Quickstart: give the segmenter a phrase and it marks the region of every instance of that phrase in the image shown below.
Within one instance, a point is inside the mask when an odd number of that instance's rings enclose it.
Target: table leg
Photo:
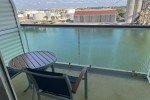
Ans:
[[[32,90],[32,82],[29,76],[27,75],[29,74],[26,74],[28,79],[29,83],[28,87],[23,91],[26,92],[29,90],[30,87]]]
[[[55,66],[51,65],[52,72],[55,72],[54,67]]]

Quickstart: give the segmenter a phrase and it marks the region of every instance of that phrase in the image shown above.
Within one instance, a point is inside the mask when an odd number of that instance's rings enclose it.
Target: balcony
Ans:
[[[149,100],[150,96],[149,94],[150,90],[150,88],[149,84],[146,79],[139,75],[135,77],[132,77],[131,74],[127,73],[126,74],[121,72],[115,72],[103,70],[99,71],[94,70],[90,70],[88,74],[88,100],[129,100]],[[25,93],[23,92],[26,88],[28,86],[28,82],[26,77],[24,73],[21,74],[13,79],[12,81],[14,85],[15,89],[16,92],[19,100],[30,100],[32,97],[32,90],[30,89]],[[67,69],[62,66],[59,65],[62,68],[55,68],[56,70],[56,72],[62,72],[71,75],[78,75],[79,73],[79,71],[74,68],[78,66],[72,66],[72,68],[67,68]],[[85,100],[84,95],[84,85],[85,84],[81,83],[77,92],[74,96],[74,100]],[[55,99],[48,98],[43,96],[42,99],[43,100],[53,100]],[[37,97],[35,97],[35,100],[37,100]],[[51,69],[47,69],[50,70],[51,72]],[[58,65],[54,65],[57,66],[59,66]]]
[[[149,59],[150,55],[149,51],[150,45],[150,41],[149,26],[140,26],[100,25],[43,25],[21,25],[22,29],[20,33],[20,28],[17,19],[17,14],[12,0],[1,0],[0,7],[1,14],[0,21],[0,50],[4,59],[4,63],[7,65],[10,60],[14,57],[25,52],[36,51],[40,51],[45,50],[54,52],[57,56],[57,61],[54,65],[56,72],[61,72],[66,73],[72,75],[78,75],[80,69],[84,66],[88,67],[88,100],[149,100],[150,96],[150,86],[146,77],[149,69]],[[30,100],[32,97],[32,91],[30,88],[27,92],[23,92],[28,85],[28,81],[25,72],[13,78],[12,81],[16,93],[19,100]],[[74,100],[84,100],[84,92],[83,85],[81,82],[78,92],[74,96]],[[43,97],[42,100],[49,100],[49,98]],[[49,67],[48,71],[52,71]],[[131,12],[133,13],[133,8]]]
[[[99,26],[83,26],[78,25],[78,27],[75,25],[51,25],[53,26],[47,25],[22,25],[22,38],[25,51],[35,51],[40,50],[38,51],[46,50],[54,52],[57,56],[58,59],[56,64],[54,66],[57,72],[61,72],[66,73],[70,75],[78,75],[79,71],[81,67],[85,66],[89,68],[88,77],[88,92],[89,96],[88,100],[149,100],[150,96],[150,86],[147,80],[146,75],[148,71],[149,54],[149,40],[150,38],[149,29],[145,27],[140,27],[136,26],[131,28],[129,27],[122,27],[105,26],[107,27]],[[31,99],[32,95],[32,89],[25,93],[22,91],[28,86],[28,82],[25,74],[23,73],[15,77],[12,81],[14,86],[19,100],[27,100]],[[83,85],[81,82],[78,92],[74,96],[74,100],[84,100],[84,92]],[[47,100],[50,98],[43,97],[42,100]],[[50,68],[46,70],[51,70]]]

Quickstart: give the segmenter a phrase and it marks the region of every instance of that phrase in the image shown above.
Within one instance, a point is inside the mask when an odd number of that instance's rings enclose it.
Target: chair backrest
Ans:
[[[38,70],[32,69],[27,69],[27,73],[31,79],[32,79],[35,86],[37,90],[37,91],[41,90],[45,93],[51,94],[52,95],[61,97],[65,98],[70,99],[72,98],[71,87],[70,82],[67,76],[63,74],[59,73],[50,72]]]
[[[12,68],[11,67],[7,67],[8,73],[11,79],[12,79],[16,76],[21,73],[21,70]]]
[[[24,48],[21,36],[22,35],[24,34],[21,34],[20,26],[18,18],[17,11],[14,4],[13,0],[0,0],[0,42],[1,40],[0,45],[0,50],[2,54],[2,56],[4,59],[4,64],[7,65],[10,60],[16,56],[21,54],[24,53]]]

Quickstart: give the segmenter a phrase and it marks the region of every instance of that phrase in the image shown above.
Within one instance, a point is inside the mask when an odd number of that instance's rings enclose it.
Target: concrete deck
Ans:
[[[90,73],[89,71],[88,76],[88,100],[149,100],[150,98],[150,84],[144,79],[138,79],[130,77],[128,78],[116,76],[100,74]],[[25,93],[23,92],[26,88],[28,86],[28,82],[25,73],[23,73],[19,75],[12,80],[17,95],[19,100],[31,100],[32,94],[32,90],[30,89]],[[85,100],[84,95],[84,85],[83,80],[77,91],[77,92],[74,96],[74,100]],[[61,72],[71,75],[79,76],[79,72],[77,71],[62,69],[56,69],[56,72]],[[51,98],[46,97],[42,97],[42,100],[56,100]],[[37,98],[34,99],[37,100]],[[49,68],[48,70],[50,70]]]

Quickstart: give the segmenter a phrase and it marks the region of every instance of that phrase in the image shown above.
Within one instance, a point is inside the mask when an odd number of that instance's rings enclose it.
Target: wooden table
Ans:
[[[25,53],[15,57],[16,58],[14,58],[9,62],[9,66],[15,68],[20,69],[29,68],[34,69],[43,70],[50,66],[51,66],[52,70],[52,72],[54,72],[54,68],[53,65],[56,61],[57,60],[55,54],[51,52],[47,51],[35,51],[31,52]],[[29,86],[23,91],[26,92],[31,86],[32,88],[32,80],[31,82],[28,76],[27,76],[29,80]]]
[[[10,61],[9,63],[10,67],[13,67],[19,69],[25,68],[38,69],[44,69],[48,67],[49,66],[53,67],[52,68],[52,71],[54,71],[53,65],[56,61],[57,60],[55,54],[51,52],[47,51],[32,51],[34,52],[30,52],[22,54],[18,56],[17,56]]]

